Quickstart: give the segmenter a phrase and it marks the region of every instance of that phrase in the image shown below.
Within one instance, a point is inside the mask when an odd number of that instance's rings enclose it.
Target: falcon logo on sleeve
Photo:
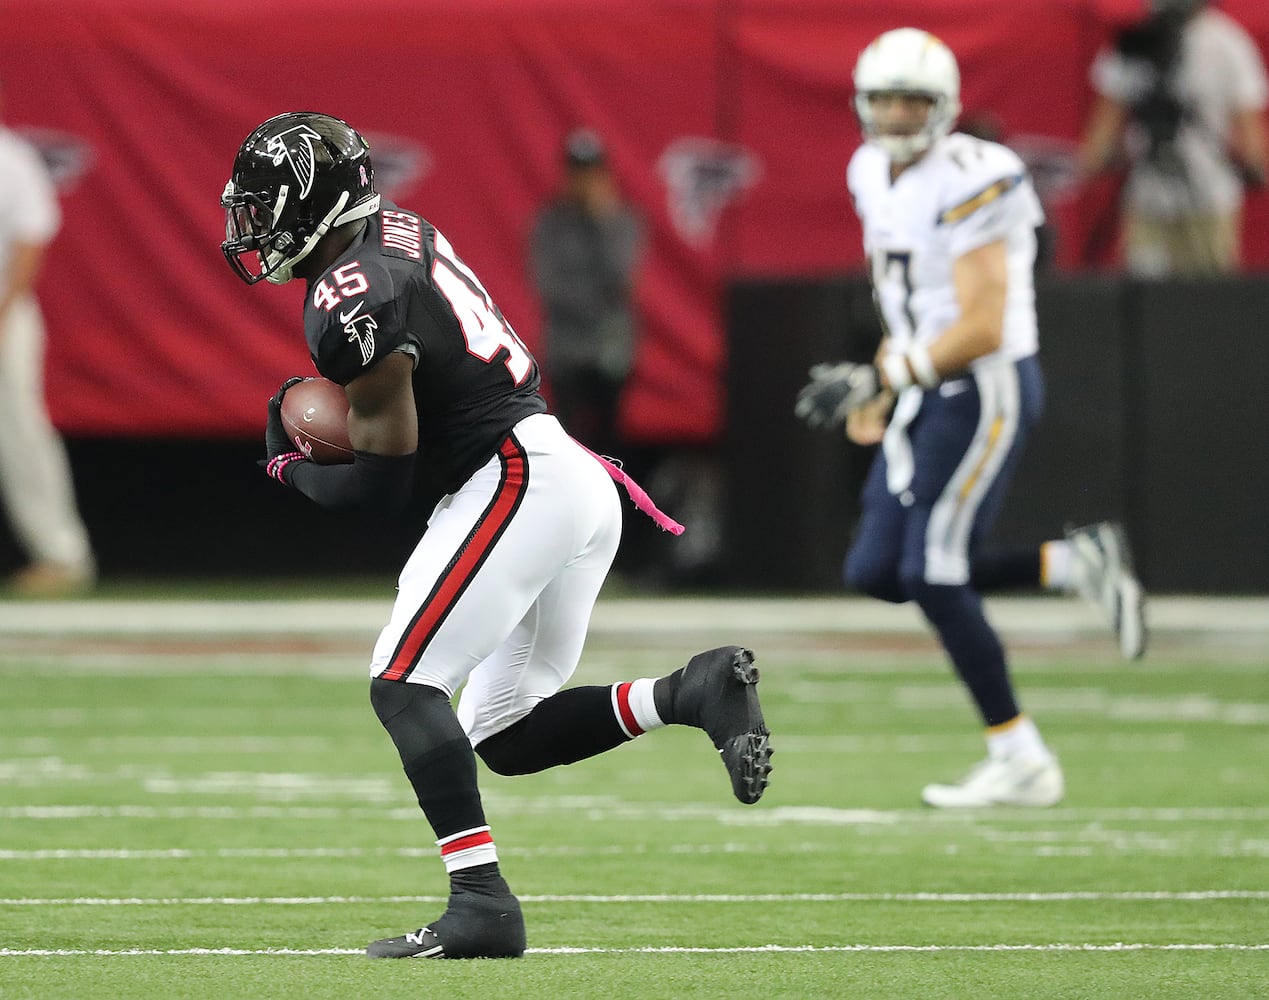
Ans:
[[[266,154],[273,156],[273,163],[276,167],[286,160],[294,173],[301,187],[299,198],[307,198],[310,192],[315,178],[315,153],[312,142],[321,140],[319,134],[307,125],[299,125],[276,134],[269,138],[266,147]]]
[[[360,352],[363,366],[369,364],[375,354],[375,334],[378,329],[378,323],[372,315],[360,313],[365,303],[361,299],[349,310],[341,310],[339,316],[349,343],[356,342]]]

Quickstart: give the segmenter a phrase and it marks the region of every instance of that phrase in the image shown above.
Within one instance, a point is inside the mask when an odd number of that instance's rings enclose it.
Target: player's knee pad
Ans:
[[[439,836],[485,824],[477,787],[477,764],[471,745],[445,693],[429,686],[375,678],[371,683],[371,703],[396,747],[406,776],[415,792],[420,806]]]
[[[401,713],[426,703],[424,699],[443,699],[448,706],[448,699],[442,691],[431,686],[391,680],[376,677],[371,680],[370,689],[370,698],[372,706],[381,722],[386,726],[390,720]]]
[[[458,739],[466,739],[447,695],[439,689],[425,685],[373,678],[370,687],[370,700],[376,714],[404,757],[428,752],[437,746]]]

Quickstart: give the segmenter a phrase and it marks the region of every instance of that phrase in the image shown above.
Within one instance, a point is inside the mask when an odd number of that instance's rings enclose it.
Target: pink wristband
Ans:
[[[296,451],[279,455],[270,460],[266,467],[266,473],[272,478],[284,483],[286,482],[283,472],[288,465],[295,461],[305,461],[309,458],[302,452]]]

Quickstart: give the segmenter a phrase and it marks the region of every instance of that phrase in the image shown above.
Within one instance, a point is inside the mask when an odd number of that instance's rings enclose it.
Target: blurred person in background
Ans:
[[[591,129],[577,129],[567,136],[563,150],[565,175],[561,192],[540,209],[533,222],[529,248],[529,270],[544,313],[544,359],[552,408],[571,435],[602,455],[620,455],[623,448],[619,427],[621,397],[632,368],[638,330],[634,302],[637,271],[644,244],[644,225],[639,215],[621,196],[601,138]]]
[[[845,425],[848,436],[859,445],[881,444],[862,491],[862,514],[843,568],[847,585],[889,603],[915,602],[934,630],[984,722],[988,756],[959,783],[926,785],[920,797],[934,807],[1052,806],[1065,795],[1061,765],[1015,695],[1003,643],[985,615],[981,596],[985,591],[1042,586],[1080,592],[1098,605],[1117,632],[1124,655],[1138,657],[1144,646],[1143,599],[1121,526],[1105,521],[1040,545],[991,551],[982,544],[993,526],[1029,432],[1042,414],[1043,396],[1033,284],[1037,229],[1044,215],[1023,163],[1011,149],[952,130],[960,111],[960,73],[950,48],[924,30],[904,28],[884,33],[864,50],[855,68],[856,108],[866,140],[851,159],[846,178],[859,216],[884,338],[872,363],[817,364],[797,400],[795,412],[815,428]]]
[[[1122,200],[1124,259],[1127,272],[1141,277],[1190,276],[1229,273],[1240,269],[1243,188],[1264,186],[1266,166],[1266,73],[1256,43],[1238,23],[1201,0],[1153,0],[1149,18],[1119,33],[1113,45],[1097,54],[1090,75],[1097,97],[1078,152],[1081,171],[1089,177],[1120,166],[1126,170]]]
[[[50,422],[44,398],[45,325],[35,296],[35,285],[47,246],[60,226],[61,215],[52,182],[38,151],[10,130],[0,125],[0,427],[0,492],[15,538],[31,561],[9,580],[8,592],[21,597],[57,597],[85,591],[95,582],[95,563],[87,531],[78,511],[70,469],[62,440]]]

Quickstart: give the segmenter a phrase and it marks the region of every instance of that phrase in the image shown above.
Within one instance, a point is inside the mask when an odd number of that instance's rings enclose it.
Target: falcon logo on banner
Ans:
[[[1026,165],[1038,196],[1045,205],[1062,203],[1069,200],[1079,193],[1081,184],[1078,162],[1078,143],[1072,140],[1053,136],[1025,134],[1010,137],[1006,144],[1016,152]]]
[[[412,138],[383,133],[366,133],[364,137],[369,145],[374,166],[376,190],[394,200],[414,189],[418,183],[431,173],[433,166],[433,157],[428,149]]]
[[[284,160],[289,163],[301,187],[299,196],[302,200],[309,195],[315,178],[315,151],[313,145],[314,140],[320,140],[320,135],[307,125],[300,125],[284,131],[269,139],[266,148],[266,153],[272,156],[274,166],[280,165]]]
[[[709,138],[688,136],[679,138],[666,147],[658,162],[658,169],[667,187],[667,207],[671,221],[683,240],[697,246],[707,245],[714,237],[719,219],[724,209],[757,183],[762,173],[761,163],[756,155],[740,146]]]
[[[73,190],[80,180],[92,167],[96,158],[93,148],[87,140],[77,135],[43,127],[24,126],[16,128],[16,132],[37,149],[59,193],[64,195]]]

